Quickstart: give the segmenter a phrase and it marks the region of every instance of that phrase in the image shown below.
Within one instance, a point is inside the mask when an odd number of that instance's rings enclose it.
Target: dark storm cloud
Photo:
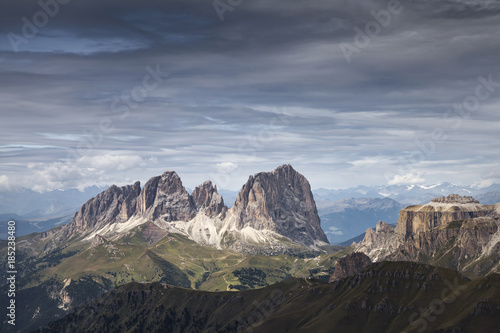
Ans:
[[[340,45],[355,45],[356,29],[365,30],[367,23],[375,20],[372,12],[388,11],[389,1],[243,1],[231,11],[225,11],[222,23],[211,1],[128,1],[72,1],[58,6],[58,12],[30,38],[23,36],[23,26],[42,10],[39,4],[4,0],[0,2],[0,99],[2,103],[0,184],[31,186],[40,189],[126,181],[126,177],[144,179],[166,169],[177,169],[190,187],[208,178],[231,178],[223,187],[238,188],[250,173],[270,169],[281,163],[292,163],[309,177],[315,187],[332,187],[385,182],[384,173],[388,170],[395,175],[405,169],[412,179],[412,171],[401,166],[401,158],[421,149],[418,144],[433,139],[434,150],[411,166],[429,182],[448,181],[463,182],[492,181],[491,166],[498,161],[498,150],[490,145],[498,126],[499,87],[475,110],[463,119],[452,113],[460,125],[443,118],[454,105],[475,94],[479,77],[500,81],[498,32],[500,6],[495,0],[401,1],[401,13],[391,15],[389,22],[348,63]],[[151,74],[148,68],[160,72],[162,82],[131,106],[124,99]],[[431,133],[438,127],[447,139],[434,140]],[[104,118],[114,129],[108,133],[100,128]],[[440,161],[459,161],[454,166]]]

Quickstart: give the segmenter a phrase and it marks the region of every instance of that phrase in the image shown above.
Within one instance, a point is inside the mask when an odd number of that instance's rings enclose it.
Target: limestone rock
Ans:
[[[378,221],[377,225],[376,226],[376,232],[379,233],[385,232],[386,233],[390,233],[394,232],[394,228],[393,228],[387,223],[381,222],[383,221]]]
[[[229,211],[214,185],[208,181],[195,188],[191,196],[186,190],[175,171],[167,171],[161,175],[151,178],[141,190],[139,182],[130,186],[120,187],[112,186],[85,204],[75,216],[70,227],[64,227],[65,235],[69,237],[76,233],[86,241],[92,241],[97,234],[114,241],[143,224],[147,224],[142,235],[146,241],[153,243],[159,240],[167,233],[182,233],[200,244],[250,253],[289,253],[311,249],[316,252],[320,246],[329,244],[321,226],[316,206],[308,180],[289,165],[284,165],[271,172],[264,172],[251,176],[240,192],[233,208]]]
[[[411,206],[401,210],[399,220],[395,230],[383,222],[379,222],[375,231],[368,229],[362,242],[354,246],[354,251],[364,252],[374,261],[390,260],[395,261],[412,261],[433,264],[457,270],[465,274],[476,275],[488,274],[499,270],[500,265],[498,254],[500,247],[500,218],[497,211],[499,204],[489,206],[479,204],[474,198],[451,195],[435,199],[426,205]]]
[[[491,269],[500,264],[498,254],[498,248],[500,248],[500,223],[497,218],[489,217],[478,217],[469,219],[454,221],[436,228],[432,230],[421,233],[416,237],[412,237],[404,241],[398,249],[385,258],[389,260],[400,261],[419,261],[425,258],[430,258],[430,264],[439,263],[445,267],[457,270],[466,273],[471,273],[474,275],[480,275],[489,273]],[[442,262],[441,257],[446,254],[446,260]],[[447,251],[442,251],[442,249],[447,249]]]

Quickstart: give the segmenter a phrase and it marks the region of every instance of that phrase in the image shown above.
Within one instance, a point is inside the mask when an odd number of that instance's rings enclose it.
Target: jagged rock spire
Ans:
[[[152,220],[161,219],[166,222],[175,221],[187,221],[193,218],[196,214],[196,208],[190,196],[182,184],[180,177],[173,171],[166,171],[161,175],[150,179],[145,185],[137,201],[137,206],[136,213]]]
[[[224,201],[217,191],[217,187],[213,185],[211,181],[207,181],[195,188],[192,194],[192,197],[197,210],[203,210],[207,216],[211,217],[215,217],[222,214],[221,218],[223,219],[227,211],[227,207],[225,206]]]

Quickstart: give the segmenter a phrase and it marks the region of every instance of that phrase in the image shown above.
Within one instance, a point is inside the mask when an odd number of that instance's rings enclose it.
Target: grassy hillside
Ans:
[[[65,315],[68,310],[85,303],[118,286],[133,282],[150,283],[157,282],[187,288],[211,291],[233,291],[262,288],[290,277],[306,277],[313,276],[327,280],[333,271],[338,255],[333,254],[307,258],[308,253],[297,253],[297,256],[288,255],[270,256],[250,256],[200,245],[180,234],[167,234],[162,237],[153,237],[146,231],[147,225],[141,225],[117,241],[103,240],[101,244],[82,243],[78,238],[65,242],[58,242],[50,237],[43,238],[36,234],[18,238],[17,265],[18,270],[17,285],[19,301],[19,319],[17,329],[33,329]],[[6,244],[0,242],[0,255],[5,258]],[[2,281],[6,281],[6,273],[1,271]],[[7,329],[6,323],[1,323],[0,329]]]

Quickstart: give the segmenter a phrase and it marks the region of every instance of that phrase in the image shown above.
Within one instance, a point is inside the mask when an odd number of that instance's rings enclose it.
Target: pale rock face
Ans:
[[[490,217],[478,217],[460,221],[455,221],[448,225],[444,225],[423,233],[420,233],[418,237],[408,239],[394,252],[387,257],[387,259],[399,261],[404,260],[417,261],[423,258],[432,257],[439,262],[439,257],[440,249],[446,248],[452,240],[454,247],[445,254],[447,267],[463,272],[467,271],[476,275],[482,275],[493,271],[499,268],[500,264],[498,255],[500,247],[500,223],[497,219]]]
[[[95,235],[93,239],[92,240],[91,244],[91,248],[93,248],[103,244],[105,244],[109,241],[103,237],[99,235]]]
[[[446,197],[442,196],[442,197],[432,199],[431,202],[439,203],[452,204],[479,204],[480,202],[472,197],[473,196],[461,196],[457,194],[451,194]]]
[[[59,293],[59,297],[55,297],[55,298],[59,298],[60,303],[58,307],[64,311],[68,311],[71,307],[71,305],[72,301],[73,301],[68,292],[67,287],[69,287],[71,283],[71,279],[67,279],[64,281],[64,285],[63,287]]]
[[[386,233],[390,233],[394,232],[394,228],[393,228],[388,224],[381,221],[379,221],[376,226],[376,231],[377,233],[381,233],[385,232]]]

